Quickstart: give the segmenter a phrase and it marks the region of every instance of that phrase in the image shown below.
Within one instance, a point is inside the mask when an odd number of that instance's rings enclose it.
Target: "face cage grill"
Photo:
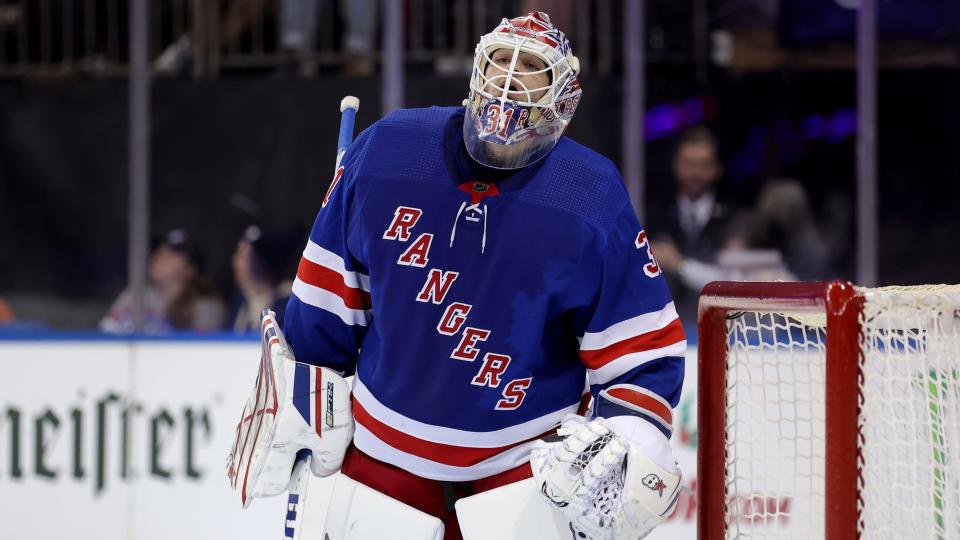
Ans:
[[[548,46],[533,39],[513,35],[512,44],[501,41],[491,42],[490,34],[482,37],[476,49],[471,86],[471,91],[484,98],[503,102],[508,101],[517,105],[549,109],[554,115],[559,116],[559,112],[556,108],[558,93],[574,74],[565,57],[552,62],[539,50]],[[535,55],[547,65],[544,69],[532,72],[518,72],[514,69],[520,52],[524,52]],[[513,75],[517,74],[532,75],[543,73],[551,73],[551,83],[547,86],[530,89]],[[513,48],[513,55],[510,68],[505,69],[494,63],[490,55],[494,51],[501,48]],[[547,91],[538,101],[510,99],[506,96],[512,93],[525,93],[529,96],[542,90]],[[503,73],[488,78],[485,73],[487,66],[492,64]],[[503,91],[498,95],[486,90],[487,83]],[[510,91],[509,86],[514,79],[523,89]],[[504,78],[504,84],[500,87],[495,81]]]

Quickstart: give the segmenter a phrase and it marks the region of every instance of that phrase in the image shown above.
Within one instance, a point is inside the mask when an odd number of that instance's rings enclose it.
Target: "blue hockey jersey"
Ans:
[[[606,417],[628,414],[644,418],[669,436],[683,380],[686,340],[671,298],[615,166],[602,156],[564,137],[545,159],[495,183],[475,179],[462,143],[463,108],[397,110],[361,133],[347,152],[322,205],[303,254],[286,314],[284,333],[298,360],[354,374],[355,445],[370,456],[430,479],[460,481],[486,477],[525,463],[533,441],[553,431],[566,413],[576,412],[587,390],[594,396],[594,413]]]

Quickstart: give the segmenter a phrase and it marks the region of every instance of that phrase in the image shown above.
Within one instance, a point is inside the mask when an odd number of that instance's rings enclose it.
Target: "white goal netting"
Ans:
[[[861,393],[859,468],[848,473],[859,477],[860,534],[862,538],[960,539],[960,286],[932,286],[856,290],[865,300],[859,327],[861,384],[850,384],[849,391]],[[825,477],[827,383],[825,364],[828,327],[823,314],[766,312],[728,312],[727,338],[725,434],[726,538],[825,538],[825,498],[830,487]]]

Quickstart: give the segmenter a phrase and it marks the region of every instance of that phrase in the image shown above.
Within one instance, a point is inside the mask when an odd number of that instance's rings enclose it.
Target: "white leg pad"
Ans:
[[[443,540],[444,526],[442,521],[366,486],[342,474],[336,477],[336,479],[326,516],[324,540],[380,540],[388,538],[392,540]]]
[[[535,480],[531,478],[458,500],[455,505],[461,530],[464,540],[526,540],[530,539],[547,540],[570,540],[572,532],[570,522],[559,512],[546,503],[538,488]]]

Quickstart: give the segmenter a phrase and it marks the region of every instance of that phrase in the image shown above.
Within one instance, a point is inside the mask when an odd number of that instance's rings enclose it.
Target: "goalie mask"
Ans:
[[[532,164],[547,155],[554,147],[572,118],[581,97],[578,60],[572,53],[566,36],[550,23],[549,17],[544,12],[533,12],[523,17],[502,20],[492,33],[482,36],[476,48],[463,128],[465,146],[471,157],[481,164],[498,169],[516,169]]]

